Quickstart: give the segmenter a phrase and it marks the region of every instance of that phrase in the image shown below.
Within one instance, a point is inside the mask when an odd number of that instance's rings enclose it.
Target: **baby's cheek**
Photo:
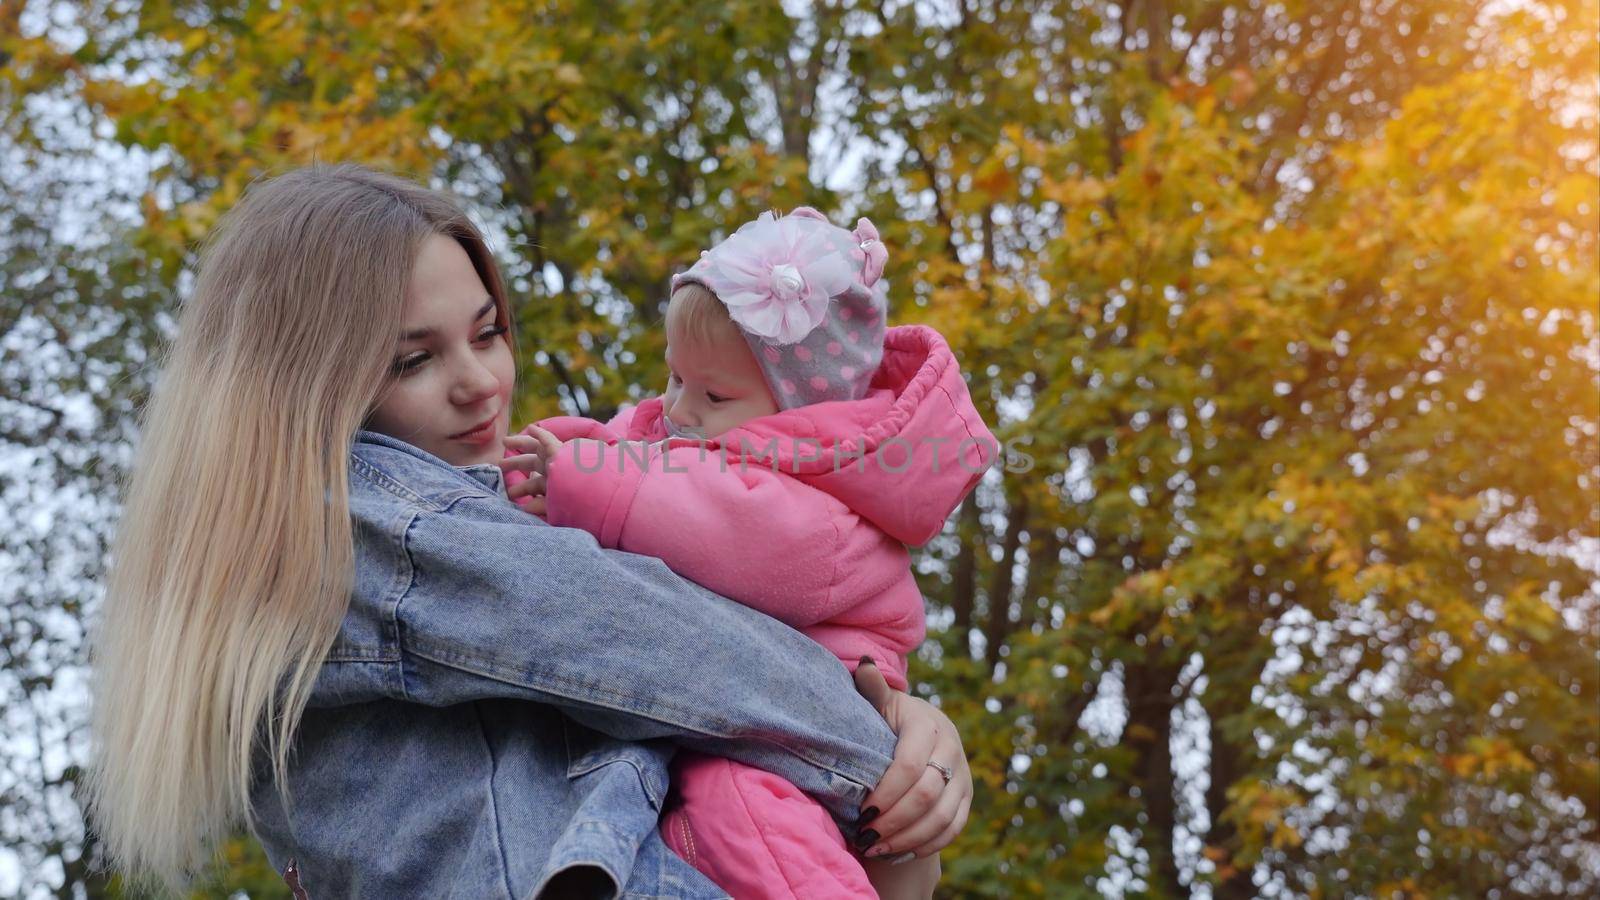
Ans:
[[[730,412],[724,424],[723,431],[732,430],[766,414],[759,405],[747,405]]]

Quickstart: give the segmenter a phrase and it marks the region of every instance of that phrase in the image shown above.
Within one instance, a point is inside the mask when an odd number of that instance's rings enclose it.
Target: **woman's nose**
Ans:
[[[453,401],[459,405],[469,405],[481,401],[499,392],[499,381],[492,371],[474,357],[464,362],[458,372],[452,387]]]

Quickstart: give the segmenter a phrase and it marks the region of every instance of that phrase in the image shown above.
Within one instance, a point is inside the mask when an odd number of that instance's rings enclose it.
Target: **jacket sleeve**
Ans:
[[[856,693],[849,675],[828,652],[796,631],[681,579],[658,560],[603,549],[587,534],[519,515],[511,520],[422,511],[407,526],[404,551],[409,580],[394,608],[404,671],[402,694],[409,701],[441,706],[492,698],[520,698],[557,706],[588,727],[628,740],[663,738],[775,772],[823,801],[838,816],[847,820],[890,763],[895,738],[876,711]]]
[[[831,496],[759,463],[742,463],[696,444],[670,446],[633,444],[567,446],[551,467],[547,492],[549,524],[581,528],[595,536],[602,546],[660,558],[677,574],[797,628],[824,622],[888,587],[905,572],[905,549]],[[841,590],[841,572],[848,575],[849,590]]]
[[[606,424],[608,429],[620,437],[626,437],[630,430],[635,415],[639,408],[638,404],[631,404],[621,407],[617,412]]]
[[[578,416],[557,416],[540,420],[535,424],[549,431],[562,441],[566,441],[580,438],[607,441],[614,441],[619,439],[625,434],[627,413],[621,413],[608,424]],[[615,426],[620,420],[624,426],[620,429]],[[525,428],[522,434],[529,434],[530,430]]]
[[[535,424],[549,431],[561,440],[586,439],[614,442],[626,438],[638,406],[631,405],[623,407],[606,423],[579,416],[555,416],[539,420]],[[531,428],[525,428],[522,434],[531,434]]]

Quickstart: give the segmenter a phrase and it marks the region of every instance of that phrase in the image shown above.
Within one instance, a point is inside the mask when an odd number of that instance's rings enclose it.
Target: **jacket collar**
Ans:
[[[495,464],[480,464],[462,467],[456,467],[429,453],[399,439],[380,433],[363,429],[356,432],[353,440],[352,453],[362,444],[376,445],[400,452],[422,463],[461,473],[482,487],[503,496],[505,491],[502,471]]]

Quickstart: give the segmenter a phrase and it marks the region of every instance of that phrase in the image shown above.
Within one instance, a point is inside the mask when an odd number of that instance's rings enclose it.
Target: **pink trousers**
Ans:
[[[858,859],[850,852],[839,830],[823,806],[779,776],[719,757],[685,753],[673,764],[673,789],[681,803],[670,807],[661,819],[661,833],[669,847],[737,900],[830,900],[834,898],[877,898]]]

